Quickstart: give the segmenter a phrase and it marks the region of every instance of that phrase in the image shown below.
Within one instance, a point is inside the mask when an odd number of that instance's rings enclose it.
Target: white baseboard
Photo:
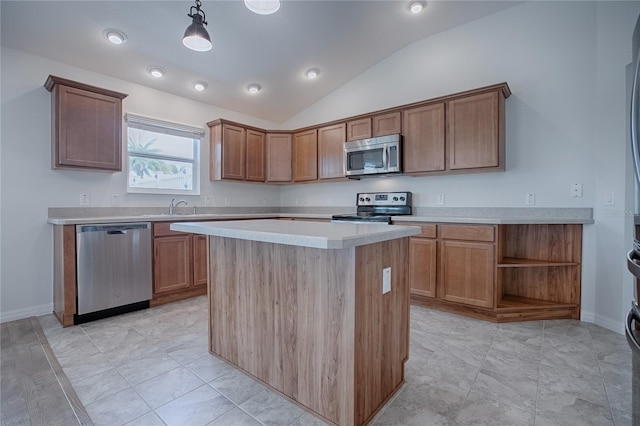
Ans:
[[[616,321],[604,316],[595,314],[592,312],[585,312],[583,309],[581,312],[581,321],[593,323],[601,326],[616,333],[621,334],[625,333],[624,323]]]
[[[16,320],[28,318],[34,316],[38,316],[45,315],[49,314],[53,312],[53,303],[47,304],[20,309],[0,312],[0,323],[3,323]]]

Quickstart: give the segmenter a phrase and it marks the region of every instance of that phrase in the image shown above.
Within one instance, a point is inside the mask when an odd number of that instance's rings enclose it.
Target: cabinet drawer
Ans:
[[[153,237],[159,236],[182,235],[186,233],[175,231],[170,230],[170,225],[175,222],[157,222],[153,224]]]
[[[432,224],[400,222],[396,222],[392,224],[404,226],[417,226],[421,227],[422,231],[420,234],[411,237],[418,238],[437,238],[437,224]]]
[[[480,241],[493,242],[495,239],[495,228],[491,226],[463,225],[441,225],[440,230],[440,237],[444,239],[462,240],[471,241]]]

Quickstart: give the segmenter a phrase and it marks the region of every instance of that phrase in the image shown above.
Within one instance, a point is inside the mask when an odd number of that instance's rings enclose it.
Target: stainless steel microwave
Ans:
[[[344,160],[345,176],[349,177],[382,174],[402,173],[401,162],[402,155],[401,146],[401,134],[394,134],[392,135],[384,136],[348,142],[344,144]]]

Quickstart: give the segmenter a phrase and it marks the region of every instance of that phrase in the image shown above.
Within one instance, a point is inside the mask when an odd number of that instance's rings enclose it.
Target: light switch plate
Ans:
[[[383,279],[382,292],[383,294],[387,293],[391,291],[391,267],[388,267],[383,269]]]

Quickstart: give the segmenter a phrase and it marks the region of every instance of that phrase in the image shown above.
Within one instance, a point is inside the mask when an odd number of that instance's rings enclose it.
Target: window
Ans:
[[[125,118],[127,125],[128,179],[127,192],[132,193],[167,194],[184,194],[199,195],[200,191],[200,143],[204,133],[203,128],[191,127],[180,124],[161,121],[131,114],[126,114]]]

